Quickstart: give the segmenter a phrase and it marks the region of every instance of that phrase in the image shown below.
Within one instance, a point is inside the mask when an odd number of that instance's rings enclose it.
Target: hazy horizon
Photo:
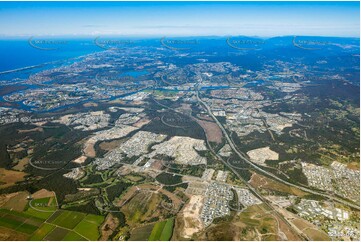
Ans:
[[[52,38],[56,39],[57,38],[62,39],[60,38],[75,39],[93,39],[97,37],[120,38],[120,39],[125,38],[138,39],[142,38],[143,39],[150,39],[148,40],[163,38],[163,37],[170,38],[210,38],[217,38],[238,37],[255,38],[262,39],[281,38],[292,37],[290,38],[297,37],[306,37],[329,38],[341,38],[360,39],[360,36],[351,37],[353,36],[331,36],[309,35],[299,35],[295,34],[291,35],[286,35],[264,36],[240,35],[143,35],[145,36],[139,35],[108,35],[104,34],[105,35],[48,35],[34,35],[4,36],[0,35],[0,40],[13,39],[17,39],[21,40],[28,39],[32,37],[37,38]]]
[[[262,37],[295,36],[360,37],[359,11],[360,7],[359,2],[0,2],[0,37],[45,36],[121,36],[149,37],[172,36],[178,37],[203,36],[253,36]]]

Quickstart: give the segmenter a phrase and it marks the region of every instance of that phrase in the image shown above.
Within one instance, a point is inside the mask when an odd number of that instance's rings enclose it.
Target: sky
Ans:
[[[0,2],[0,37],[19,36],[93,36],[100,35],[143,36],[218,36],[241,35],[265,37],[293,35],[355,37],[360,37],[360,6],[359,2],[151,2],[4,2]]]

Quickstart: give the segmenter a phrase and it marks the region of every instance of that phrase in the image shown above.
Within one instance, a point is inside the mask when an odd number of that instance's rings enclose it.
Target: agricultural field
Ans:
[[[24,211],[20,212],[14,210],[0,209],[0,231],[3,231],[5,238],[12,240],[19,238],[23,240],[31,240],[35,241],[46,240],[68,240],[72,241],[77,240],[96,240],[100,237],[99,228],[104,221],[104,217],[96,215],[64,210],[59,210],[54,206],[49,206],[57,204],[55,197],[48,197],[46,198],[42,198],[30,200]]]
[[[89,240],[93,240],[93,241],[98,239],[100,235],[98,227],[103,223],[105,217],[89,214],[74,228],[74,231],[82,235]]]
[[[63,240],[69,231],[63,228],[59,227],[55,227],[54,230],[53,230],[48,234],[46,236],[43,240],[49,241],[48,240],[52,241],[56,240],[58,241]]]
[[[18,192],[9,194],[5,194],[1,196],[0,197],[0,207],[5,209],[19,211],[24,211],[24,210],[28,203],[28,200],[26,199],[29,194],[29,192],[23,191],[22,192]]]
[[[0,1],[0,17],[8,28],[0,28],[0,49],[7,54],[6,61],[0,61],[0,241],[277,241],[360,241],[360,32],[359,3],[294,4],[278,3],[183,3],[171,4],[115,3],[74,5],[6,3]],[[61,26],[74,16],[81,21],[70,26]],[[208,26],[197,27],[200,18]],[[290,26],[279,25],[286,18]],[[149,22],[149,14],[158,19]]]
[[[148,239],[150,241],[169,241],[172,236],[174,224],[174,218],[172,218],[156,223]]]
[[[36,241],[42,240],[47,234],[54,230],[55,227],[56,226],[51,224],[45,223],[43,224],[42,224],[36,232],[32,235],[31,240]]]
[[[86,215],[83,213],[76,212],[70,211],[62,211],[59,215],[59,213],[52,215],[56,217],[52,223],[61,227],[67,228],[70,229],[74,229],[77,224],[78,224],[84,219]]]
[[[31,234],[36,231],[43,221],[41,219],[28,215],[24,213],[2,209],[0,211],[0,226],[15,230],[22,233],[30,235]]]
[[[42,198],[30,200],[27,206],[25,213],[32,216],[42,219],[46,220],[47,219],[57,210],[57,205],[56,198],[54,197],[44,197],[46,198]]]
[[[86,241],[86,239],[82,236],[79,234],[72,231],[69,231],[63,239],[63,241]]]
[[[131,235],[129,240],[132,241],[144,241],[148,239],[152,232],[154,225],[155,224],[149,224],[144,226],[136,228],[131,231]]]

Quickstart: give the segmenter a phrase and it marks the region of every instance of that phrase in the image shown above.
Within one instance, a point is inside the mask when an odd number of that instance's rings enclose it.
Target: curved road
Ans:
[[[197,89],[196,93],[197,99],[206,109],[208,113],[217,124],[222,131],[228,143],[234,152],[244,161],[250,165],[255,169],[260,172],[267,175],[280,182],[289,186],[291,186],[312,194],[319,195],[324,197],[333,199],[333,200],[343,204],[359,210],[361,208],[360,207],[354,204],[332,196],[328,195],[300,186],[294,184],[286,181],[269,172],[264,170],[256,165],[250,161],[243,155],[238,151],[235,145],[224,128],[223,126],[213,114],[210,108],[205,102],[200,99],[199,95],[199,91]],[[227,165],[232,171],[233,169]]]

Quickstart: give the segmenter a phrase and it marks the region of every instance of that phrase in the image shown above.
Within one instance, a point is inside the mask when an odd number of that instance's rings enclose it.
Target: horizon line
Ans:
[[[50,38],[60,38],[64,37],[69,38],[84,38],[107,37],[131,38],[145,38],[149,39],[156,38],[162,38],[166,37],[173,38],[177,37],[180,38],[190,38],[188,37],[197,38],[215,38],[238,37],[261,38],[265,39],[265,38],[288,37],[311,37],[332,38],[353,38],[360,39],[360,35],[354,36],[329,35],[308,35],[300,34],[278,35],[263,36],[259,35],[239,35],[241,34],[233,35],[175,35],[173,34],[169,35],[151,34],[145,35],[129,34],[131,35],[113,34],[69,34],[49,35],[45,34],[39,35],[32,35],[28,34],[20,35],[10,35],[0,34],[0,39],[5,38],[29,38],[33,37],[35,38],[39,37]]]

